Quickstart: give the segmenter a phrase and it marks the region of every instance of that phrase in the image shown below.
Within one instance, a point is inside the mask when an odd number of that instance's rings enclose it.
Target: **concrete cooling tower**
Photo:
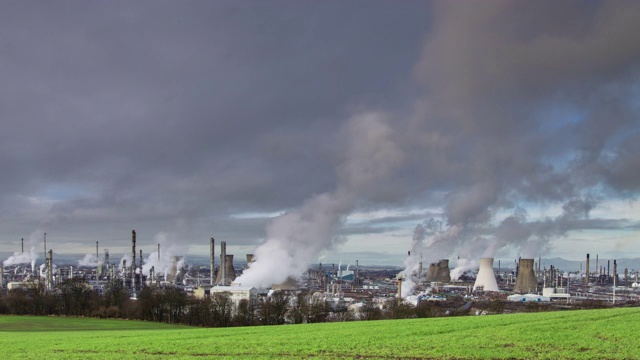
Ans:
[[[218,271],[216,282],[218,285],[227,286],[231,284],[235,279],[235,269],[233,265],[233,255],[225,254],[223,260],[221,257],[221,266],[220,271]]]
[[[436,282],[451,282],[450,274],[449,265],[448,267],[449,259],[443,259],[436,263],[432,263],[430,264],[427,276],[427,281]]]
[[[534,259],[520,259],[516,281],[514,288],[514,292],[521,293],[526,293],[535,292],[537,289],[537,281],[533,269]]]
[[[480,287],[484,291],[499,291],[493,268],[494,258],[480,258],[479,261],[479,269],[475,283],[473,287],[474,291]]]

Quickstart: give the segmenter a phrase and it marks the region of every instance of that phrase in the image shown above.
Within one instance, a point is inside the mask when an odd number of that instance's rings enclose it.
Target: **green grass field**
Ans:
[[[498,358],[513,359],[625,359],[640,358],[640,308],[614,309],[465,317],[296,325],[206,329],[133,321],[45,317],[0,316],[0,344],[4,358],[14,359],[165,359],[210,357],[219,359],[256,358],[315,358],[326,359],[349,358],[384,359],[476,359]]]

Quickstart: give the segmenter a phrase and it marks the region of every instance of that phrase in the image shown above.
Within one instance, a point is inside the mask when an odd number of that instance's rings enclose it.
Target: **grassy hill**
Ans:
[[[69,318],[0,316],[0,345],[5,358],[36,359],[60,359],[117,358],[121,359],[232,358],[303,358],[326,359],[349,358],[386,359],[462,359],[488,358],[523,359],[539,358],[558,359],[626,359],[640,357],[640,344],[637,340],[640,329],[640,308],[619,308],[613,309],[536,313],[474,317],[463,317],[340,323],[207,329],[132,321]]]

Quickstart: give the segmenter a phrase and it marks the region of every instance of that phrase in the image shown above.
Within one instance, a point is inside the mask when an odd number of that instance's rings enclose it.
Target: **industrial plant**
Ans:
[[[505,264],[490,258],[481,258],[464,272],[453,271],[449,259],[441,259],[426,266],[420,262],[416,272],[399,271],[398,267],[363,266],[357,261],[350,265],[320,263],[309,266],[308,270],[297,278],[290,278],[266,288],[249,286],[238,282],[237,278],[256,261],[254,254],[248,254],[240,261],[227,251],[227,242],[209,238],[209,266],[190,264],[183,257],[164,253],[159,243],[146,256],[136,243],[136,230],[131,233],[131,252],[115,262],[107,249],[100,249],[97,241],[95,254],[89,254],[76,265],[56,263],[54,250],[48,247],[44,233],[44,264],[37,264],[34,250],[25,253],[23,240],[20,249],[0,266],[0,294],[17,289],[29,290],[35,284],[43,284],[47,292],[56,293],[56,286],[70,280],[80,280],[96,294],[102,295],[107,287],[116,284],[128,294],[129,299],[135,301],[145,289],[173,288],[194,299],[207,299],[223,293],[230,301],[230,314],[236,314],[242,306],[242,302],[253,304],[269,298],[276,291],[287,293],[290,299],[301,293],[309,294],[326,308],[329,314],[348,311],[355,320],[367,318],[363,309],[372,307],[382,310],[391,306],[407,305],[416,307],[422,304],[445,304],[453,298],[456,305],[441,305],[445,314],[459,312],[484,314],[488,313],[486,304],[498,301],[517,311],[517,306],[525,306],[533,302],[553,306],[569,307],[596,301],[605,304],[619,304],[637,302],[640,298],[637,269],[619,269],[616,260],[599,260],[597,255],[594,265],[588,253],[578,271],[561,269],[540,259],[521,258]]]

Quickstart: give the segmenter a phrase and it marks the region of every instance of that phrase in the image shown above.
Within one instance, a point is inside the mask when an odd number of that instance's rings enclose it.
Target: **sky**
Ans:
[[[324,261],[401,265],[409,249],[417,249],[426,261],[448,258],[556,256],[580,260],[587,251],[613,257],[640,257],[640,41],[640,3],[633,1],[495,1],[469,2],[421,1],[14,1],[0,1],[0,252],[18,252],[21,241],[40,249],[45,231],[50,248],[59,253],[94,252],[96,241],[113,253],[129,251],[131,230],[136,229],[139,249],[151,253],[158,242],[173,243],[182,254],[207,255],[210,237],[227,242],[229,254],[257,253],[259,271],[271,272],[268,256],[287,269],[282,277],[298,272],[309,263]]]

